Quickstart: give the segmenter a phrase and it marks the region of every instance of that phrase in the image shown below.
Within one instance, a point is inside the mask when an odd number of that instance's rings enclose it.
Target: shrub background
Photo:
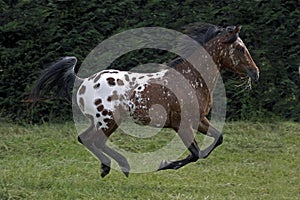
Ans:
[[[33,110],[28,110],[26,100],[32,86],[39,75],[39,71],[52,62],[63,56],[72,55],[78,57],[79,65],[92,49],[102,41],[117,33],[133,28],[149,26],[157,26],[179,30],[182,26],[195,22],[206,22],[222,26],[239,24],[243,25],[241,36],[261,71],[261,77],[258,84],[254,85],[252,90],[244,90],[236,86],[242,82],[238,79],[232,77],[231,72],[225,72],[223,77],[226,87],[228,105],[227,110],[227,120],[270,120],[279,119],[300,121],[300,76],[299,72],[300,62],[300,18],[299,1],[295,0],[282,1],[278,0],[268,1],[261,0],[249,1],[237,1],[233,0],[223,1],[206,0],[196,1],[166,1],[147,0],[137,1],[133,0],[115,1],[110,0],[98,1],[83,1],[37,0],[33,1],[27,0],[0,0],[0,115],[2,119],[24,122],[61,121],[72,118],[72,110],[70,104],[54,94],[51,98],[47,98]],[[116,61],[114,65],[124,70],[138,64],[147,63],[152,60],[165,62],[167,57],[158,52],[148,51],[139,51],[136,57],[129,54]]]

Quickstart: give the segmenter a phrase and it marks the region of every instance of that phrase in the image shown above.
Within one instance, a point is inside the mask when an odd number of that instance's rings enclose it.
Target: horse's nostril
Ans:
[[[259,72],[256,73],[255,81],[257,82],[259,79]]]
[[[255,71],[255,79],[253,79],[257,82],[259,79],[259,70],[257,68]]]
[[[259,78],[259,71],[256,69],[252,70],[247,70],[247,73],[248,75],[253,81],[257,82]]]

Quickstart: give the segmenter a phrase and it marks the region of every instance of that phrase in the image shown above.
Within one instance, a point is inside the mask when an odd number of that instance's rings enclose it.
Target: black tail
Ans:
[[[57,86],[57,87],[59,94],[65,94],[68,100],[71,100],[72,98],[71,92],[76,78],[79,79],[76,75],[74,71],[75,66],[77,62],[77,61],[76,57],[65,57],[55,63],[42,71],[41,75],[34,86],[31,92],[31,94],[28,100],[28,101],[33,103],[33,107],[36,104],[41,94],[41,91],[48,91],[52,89],[53,87]]]

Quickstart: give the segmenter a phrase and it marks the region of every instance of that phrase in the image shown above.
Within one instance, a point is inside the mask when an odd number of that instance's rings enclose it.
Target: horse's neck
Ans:
[[[174,67],[174,69],[182,74],[188,80],[193,83],[197,82],[201,82],[206,85],[210,93],[212,94],[217,82],[220,73],[221,65],[221,61],[222,57],[220,55],[220,48],[218,48],[218,39],[214,39],[203,45],[203,49],[199,49],[199,51],[194,53],[185,61],[181,63],[177,63]]]
[[[221,52],[221,48],[218,47],[218,41],[217,39],[213,39],[213,40],[208,42],[203,45],[204,48],[211,57],[219,71],[220,71],[221,67],[221,61],[222,57],[219,55],[221,55],[220,50]]]
[[[217,45],[218,41],[216,40],[212,40],[214,41],[210,41],[202,46],[204,47],[204,48],[209,55],[210,57],[209,61],[206,62],[212,61],[211,65],[210,66],[210,70],[205,70],[205,76],[209,77],[207,79],[207,80],[209,84],[209,88],[211,89],[211,92],[215,87],[220,74],[221,66],[221,61],[222,57],[218,55],[220,55],[220,47],[219,49]]]
[[[176,65],[174,68],[177,71],[193,84],[197,85],[203,89],[204,84],[212,95],[212,93],[215,87],[219,74],[219,72],[213,61],[211,59],[209,55],[206,52],[204,53],[208,55],[204,55],[200,58],[199,59],[199,54],[194,54],[186,60],[188,60]]]

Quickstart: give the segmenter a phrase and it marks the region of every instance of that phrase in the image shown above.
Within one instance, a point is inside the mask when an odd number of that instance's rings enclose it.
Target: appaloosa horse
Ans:
[[[69,86],[73,87],[74,81],[77,80],[80,84],[77,94],[77,103],[81,111],[90,121],[90,127],[78,136],[79,142],[86,146],[101,162],[101,176],[104,177],[110,172],[111,161],[109,157],[115,159],[126,176],[129,176],[130,166],[125,157],[113,149],[106,145],[107,140],[112,133],[116,130],[122,117],[122,112],[125,112],[137,122],[144,124],[153,125],[154,118],[150,116],[152,105],[159,105],[163,107],[165,111],[166,117],[163,124],[157,126],[171,128],[177,132],[190,153],[185,159],[169,162],[163,160],[158,170],[173,169],[177,169],[191,162],[194,162],[201,158],[206,158],[216,147],[222,143],[222,134],[212,126],[206,117],[210,111],[211,103],[211,93],[208,84],[216,85],[213,83],[207,83],[198,71],[188,62],[184,59],[178,58],[167,64],[172,69],[167,69],[154,73],[135,73],[126,71],[110,70],[101,71],[87,78],[83,79],[76,76],[74,70],[77,60],[75,57],[65,57],[42,72],[41,76],[33,88],[30,98],[35,104],[38,100],[41,90],[46,90],[51,88],[56,84],[64,89],[68,90]],[[189,35],[199,42],[212,58],[218,69],[228,69],[242,76],[249,76],[252,80],[257,81],[259,77],[259,70],[245,45],[239,36],[240,26],[231,26],[223,28],[212,25],[199,26],[191,26],[186,29]],[[200,150],[194,137],[193,128],[204,134],[214,138],[214,142],[204,150]],[[180,94],[188,98],[181,99],[172,91],[168,85],[176,84],[176,73],[180,73],[189,83],[189,87],[185,86],[176,85]],[[187,105],[194,105],[196,100],[200,117],[192,114],[194,107],[189,110],[190,115],[184,117],[181,103],[183,102]],[[212,73],[207,75],[210,81],[216,82],[218,73]],[[190,90],[195,90],[196,99],[189,96]],[[190,119],[201,119],[196,123]]]

